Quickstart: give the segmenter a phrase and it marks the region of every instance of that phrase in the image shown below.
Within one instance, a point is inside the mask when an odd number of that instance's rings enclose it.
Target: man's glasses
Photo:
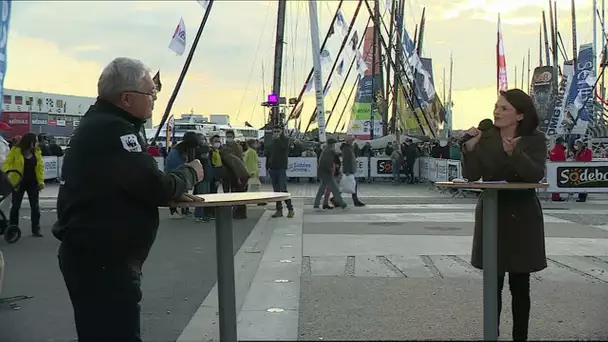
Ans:
[[[157,92],[158,93],[156,89],[152,90],[154,91],[149,92],[145,92],[133,90],[127,91],[126,92],[138,94],[144,95],[152,97],[153,100],[156,100],[157,96]]]

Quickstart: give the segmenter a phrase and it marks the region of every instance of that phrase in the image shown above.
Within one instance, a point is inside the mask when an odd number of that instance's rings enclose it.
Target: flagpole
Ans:
[[[340,47],[337,53],[333,64],[329,72],[328,78],[324,85],[323,90],[323,94],[328,91],[332,76],[334,71],[340,60],[340,56],[342,53],[345,47],[348,42],[350,34],[353,28],[359,12],[360,8],[362,4],[362,0],[360,0],[357,6],[352,20],[351,21],[346,33],[343,39]],[[331,113],[330,113],[327,120],[325,124],[328,125],[329,120],[331,117]],[[316,107],[311,114],[312,117],[317,109],[317,108]],[[309,121],[309,123],[306,130],[307,132],[310,125]],[[363,41],[363,39],[360,40]]]
[[[157,140],[160,133],[160,131],[166,122],[170,114],[173,105],[176,99],[192,60],[195,51],[209,16],[214,0],[209,0],[206,10],[198,30],[183,67],[174,89],[168,102],[164,113],[160,123],[153,139],[152,140],[153,142]]]
[[[324,91],[322,84],[323,77],[322,76],[320,50],[319,33],[317,11],[317,5],[316,0],[309,0],[309,11],[310,27],[311,41],[313,65],[313,76],[317,109],[318,139],[320,143],[325,143],[326,141],[325,119],[324,104]]]

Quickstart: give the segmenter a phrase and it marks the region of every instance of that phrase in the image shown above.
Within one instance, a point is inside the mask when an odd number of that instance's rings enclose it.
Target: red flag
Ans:
[[[498,18],[497,41],[497,88],[498,92],[508,90],[507,74],[506,61],[504,50],[502,33],[500,15],[499,13]]]

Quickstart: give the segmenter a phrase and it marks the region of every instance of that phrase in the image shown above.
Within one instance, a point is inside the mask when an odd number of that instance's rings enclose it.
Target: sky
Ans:
[[[189,50],[204,13],[198,2],[193,1],[99,1],[39,1],[13,1],[9,35],[5,88],[95,97],[97,80],[101,71],[113,58],[126,56],[141,59],[152,71],[160,70],[163,87],[155,106],[154,124],[159,122],[186,59],[186,54],[178,56],[167,48],[181,16],[185,22]],[[406,0],[405,26],[412,36],[423,10],[426,6],[426,27],[422,56],[433,58],[435,83],[439,96],[443,96],[444,69],[448,69],[451,53],[454,60],[453,87],[453,129],[465,129],[491,116],[496,96],[496,37],[497,15],[501,14],[504,43],[510,87],[515,87],[515,65],[518,69],[517,80],[520,88],[522,63],[530,50],[532,70],[539,62],[539,33],[542,9],[548,10],[548,2],[544,0]],[[272,86],[275,30],[277,15],[277,1],[248,1],[216,0],[193,58],[190,68],[171,112],[178,116],[183,113],[210,114],[229,114],[233,125],[241,125],[247,121],[258,128],[265,122],[266,111],[261,105]],[[287,5],[281,96],[297,97],[312,66],[308,5],[308,1],[290,0]],[[592,0],[576,0],[578,44],[592,43]],[[558,0],[558,25],[568,56],[572,59],[572,37],[570,0]],[[319,34],[322,40],[339,2],[318,0]],[[336,85],[326,98],[325,107],[329,110],[337,100],[336,111],[341,112],[354,79],[351,75],[352,81],[339,96]],[[315,106],[314,98],[307,94],[304,98],[303,121],[307,122]],[[354,25],[362,34],[369,14],[363,4]],[[356,0],[345,0],[342,6],[345,15],[350,22],[357,4]],[[327,129],[332,132],[339,123],[333,118]],[[527,64],[524,76],[527,83]]]

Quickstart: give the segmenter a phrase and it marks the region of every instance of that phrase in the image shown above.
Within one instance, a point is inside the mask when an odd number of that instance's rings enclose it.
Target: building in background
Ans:
[[[230,125],[230,119],[229,115],[223,114],[210,114],[210,122],[220,125]]]
[[[84,114],[96,100],[96,98],[59,94],[8,89],[4,89],[1,120],[10,125],[13,129],[6,135],[10,137],[31,132],[38,134],[44,134],[55,137],[60,145],[67,144],[68,139]]]

